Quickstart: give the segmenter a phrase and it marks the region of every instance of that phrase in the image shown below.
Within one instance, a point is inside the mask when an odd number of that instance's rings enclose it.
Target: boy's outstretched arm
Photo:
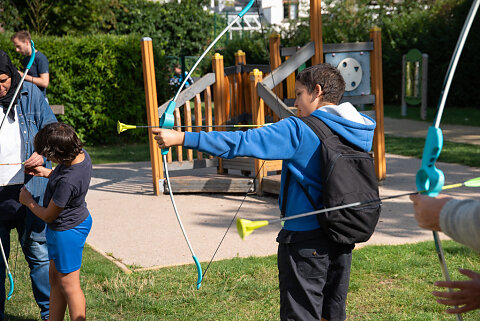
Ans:
[[[184,132],[180,132],[175,130],[158,128],[153,128],[152,131],[154,135],[155,133],[155,139],[157,143],[160,148],[168,148],[174,146],[183,145],[185,136]]]

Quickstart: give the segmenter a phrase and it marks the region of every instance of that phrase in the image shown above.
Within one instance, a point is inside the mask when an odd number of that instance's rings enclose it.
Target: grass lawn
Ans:
[[[449,106],[446,106],[442,115],[441,124],[465,125],[474,126],[480,126],[480,108],[453,108]],[[407,106],[407,116],[401,116],[401,107],[397,105],[384,105],[384,114],[386,117],[397,118],[403,118],[415,120],[420,120],[420,106]],[[427,122],[432,123],[437,111],[436,108],[427,108]]]
[[[87,320],[278,320],[279,298],[276,262],[276,256],[241,258],[219,261],[212,264],[200,290],[195,289],[196,271],[194,265],[164,268],[156,271],[138,272],[127,275],[90,248],[86,246],[81,277],[82,287],[87,297]],[[434,290],[433,282],[442,278],[433,242],[424,242],[411,245],[389,246],[368,246],[354,251],[351,280],[347,306],[348,320],[455,320],[453,316],[443,313],[444,308],[438,304],[430,293]],[[25,260],[20,258],[16,267],[15,290],[13,297],[6,305],[7,320],[38,320],[38,312],[31,291],[28,270]],[[480,265],[480,257],[471,250],[452,241],[447,241],[443,244],[452,279],[463,279],[456,268],[478,269]],[[480,320],[480,311],[464,314],[464,320]],[[13,273],[14,259],[12,254],[11,263]]]

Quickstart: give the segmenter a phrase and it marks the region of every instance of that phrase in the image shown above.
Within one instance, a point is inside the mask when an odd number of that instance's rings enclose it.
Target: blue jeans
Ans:
[[[16,229],[18,233],[21,246],[26,260],[30,269],[30,275],[33,293],[37,304],[41,311],[41,319],[46,320],[49,316],[49,297],[50,293],[49,274],[49,263],[47,246],[45,241],[40,242],[32,240],[29,236],[30,233],[25,229],[25,219],[0,221],[0,236],[4,249],[8,261],[10,253],[10,233],[12,229]],[[0,320],[4,320],[5,302],[5,287],[6,269],[3,259],[0,259]],[[13,266],[9,265],[12,275],[14,274]]]

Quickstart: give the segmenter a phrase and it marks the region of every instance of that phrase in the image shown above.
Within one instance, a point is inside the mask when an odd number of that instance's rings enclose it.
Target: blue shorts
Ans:
[[[65,274],[73,272],[80,269],[82,261],[83,248],[92,225],[92,219],[90,214],[84,221],[75,227],[65,231],[57,231],[47,228],[46,231],[46,238],[47,242],[49,259],[54,261],[56,269],[60,272]]]

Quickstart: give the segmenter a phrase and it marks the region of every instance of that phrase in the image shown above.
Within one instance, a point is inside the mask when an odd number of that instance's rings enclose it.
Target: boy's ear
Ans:
[[[314,92],[315,98],[319,98],[319,99],[321,98],[319,97],[323,95],[323,91],[321,86],[318,83],[317,85],[316,83]]]

